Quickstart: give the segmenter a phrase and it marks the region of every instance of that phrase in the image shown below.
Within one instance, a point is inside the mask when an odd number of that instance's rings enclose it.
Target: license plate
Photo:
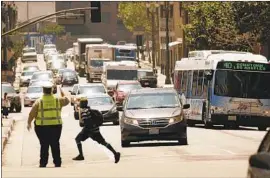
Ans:
[[[236,116],[228,116],[228,120],[231,121],[236,121]]]
[[[159,134],[159,129],[155,128],[151,128],[149,131],[150,136],[151,135],[155,135]]]
[[[149,83],[147,82],[145,82],[145,85],[149,85]]]

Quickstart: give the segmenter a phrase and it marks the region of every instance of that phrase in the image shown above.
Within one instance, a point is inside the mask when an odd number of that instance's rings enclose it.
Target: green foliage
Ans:
[[[196,49],[216,49],[237,50],[241,50],[250,51],[252,48],[256,40],[250,33],[240,34],[234,19],[234,15],[232,6],[232,2],[184,2],[184,8],[188,11],[189,17],[189,24],[185,25],[184,28],[187,42],[189,47]]]
[[[257,34],[261,43],[264,43],[270,40],[270,2],[265,1],[262,1],[258,2],[232,2],[232,5],[235,17],[235,21],[237,22],[237,26],[240,30],[242,33],[249,32],[255,34],[253,35]]]
[[[19,40],[13,43],[13,48],[12,49],[14,53],[14,58],[17,59],[22,55],[23,47],[24,49],[25,44],[24,40]]]
[[[47,34],[54,34],[58,35],[64,32],[65,32],[65,30],[64,26],[63,26],[56,24],[46,24],[44,28],[40,29],[40,33]]]
[[[142,27],[144,28],[146,32],[150,32],[151,28],[150,24],[152,24],[147,16],[147,10],[145,2],[120,2],[119,4],[118,13],[118,17],[122,19],[123,23],[125,26],[129,31],[134,32],[134,29],[138,27]]]

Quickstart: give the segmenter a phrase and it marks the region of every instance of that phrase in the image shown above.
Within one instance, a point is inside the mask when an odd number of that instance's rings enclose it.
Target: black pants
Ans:
[[[107,143],[99,131],[95,132],[93,132],[89,131],[84,128],[83,128],[81,132],[79,133],[75,139],[77,144],[88,139],[89,138],[90,138],[95,141],[99,143],[99,144],[106,145]]]
[[[49,145],[51,148],[53,159],[53,161],[56,166],[60,166],[61,165],[60,146],[59,141],[61,136],[62,126],[63,125],[54,125],[52,126],[35,126],[35,131],[38,138],[41,146],[40,153],[40,165],[46,166],[48,162],[49,152]]]

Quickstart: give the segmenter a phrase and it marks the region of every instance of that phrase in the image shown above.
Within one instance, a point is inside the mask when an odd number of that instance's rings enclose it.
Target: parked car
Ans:
[[[32,106],[36,100],[42,96],[43,94],[43,90],[42,86],[38,86],[38,85],[36,86],[32,86],[28,87],[27,91],[24,98],[24,105],[25,107],[30,106]]]
[[[79,79],[76,72],[74,71],[64,71],[62,75],[61,80],[62,86],[66,85],[70,86],[71,85],[77,84],[79,83]]]
[[[118,125],[119,123],[119,113],[116,108],[116,106],[114,102],[111,97],[107,94],[102,93],[99,93],[95,94],[91,94],[86,96],[88,99],[88,104],[91,108],[92,109],[98,110],[103,114],[104,118],[104,123],[111,122],[115,125]],[[74,116],[76,120],[79,120],[79,115],[78,115],[80,107],[79,106],[79,99],[75,104],[75,108],[76,108],[74,112]]]
[[[130,146],[130,142],[146,141],[151,140],[177,140],[179,144],[186,145],[188,144],[187,135],[187,124],[186,120],[183,116],[183,109],[187,109],[191,106],[189,104],[181,105],[177,92],[173,89],[169,89],[157,88],[153,89],[149,88],[142,88],[144,89],[132,90],[127,96],[123,105],[117,107],[118,111],[124,111],[120,119],[121,137],[121,143],[122,147]]]
[[[152,69],[138,69],[138,79],[141,84],[142,87],[147,87],[156,88],[157,86],[157,76],[153,71]]]
[[[2,100],[4,96],[4,93],[7,93],[7,97],[10,102],[10,109],[9,107],[10,112],[13,112],[15,108],[16,113],[17,112],[21,112],[22,107],[21,98],[19,94],[19,90],[15,91],[14,87],[11,84],[7,83],[2,83],[2,91],[1,89],[2,96]]]
[[[34,71],[23,71],[21,74],[20,81],[20,85],[21,87],[26,86],[28,86],[32,77],[34,73]]]
[[[105,86],[101,83],[88,83],[86,84],[75,84],[72,90],[68,92],[72,93],[71,94],[71,105],[74,105],[75,101],[80,98],[78,96],[82,94],[87,95],[95,93],[107,93]]]
[[[128,93],[132,90],[136,89],[140,89],[142,88],[140,83],[137,81],[121,81],[117,83],[116,88],[117,89],[113,90],[113,99],[116,103],[118,105],[122,105],[125,98]],[[111,96],[111,93],[110,94]]]
[[[31,52],[27,53],[24,53],[21,59],[21,60],[24,64],[24,62],[30,62],[28,61],[33,62],[37,62],[37,53],[35,52],[31,53],[33,52],[29,53]]]

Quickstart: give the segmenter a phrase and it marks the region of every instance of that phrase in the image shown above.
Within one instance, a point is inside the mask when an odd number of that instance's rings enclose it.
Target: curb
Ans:
[[[2,127],[2,155],[4,150],[4,149],[6,145],[8,142],[8,140],[10,137],[15,124],[15,120],[13,119],[12,118],[9,122],[7,118],[7,123],[6,121],[5,119],[2,119],[3,126]],[[5,122],[6,122],[5,124],[4,122]]]

